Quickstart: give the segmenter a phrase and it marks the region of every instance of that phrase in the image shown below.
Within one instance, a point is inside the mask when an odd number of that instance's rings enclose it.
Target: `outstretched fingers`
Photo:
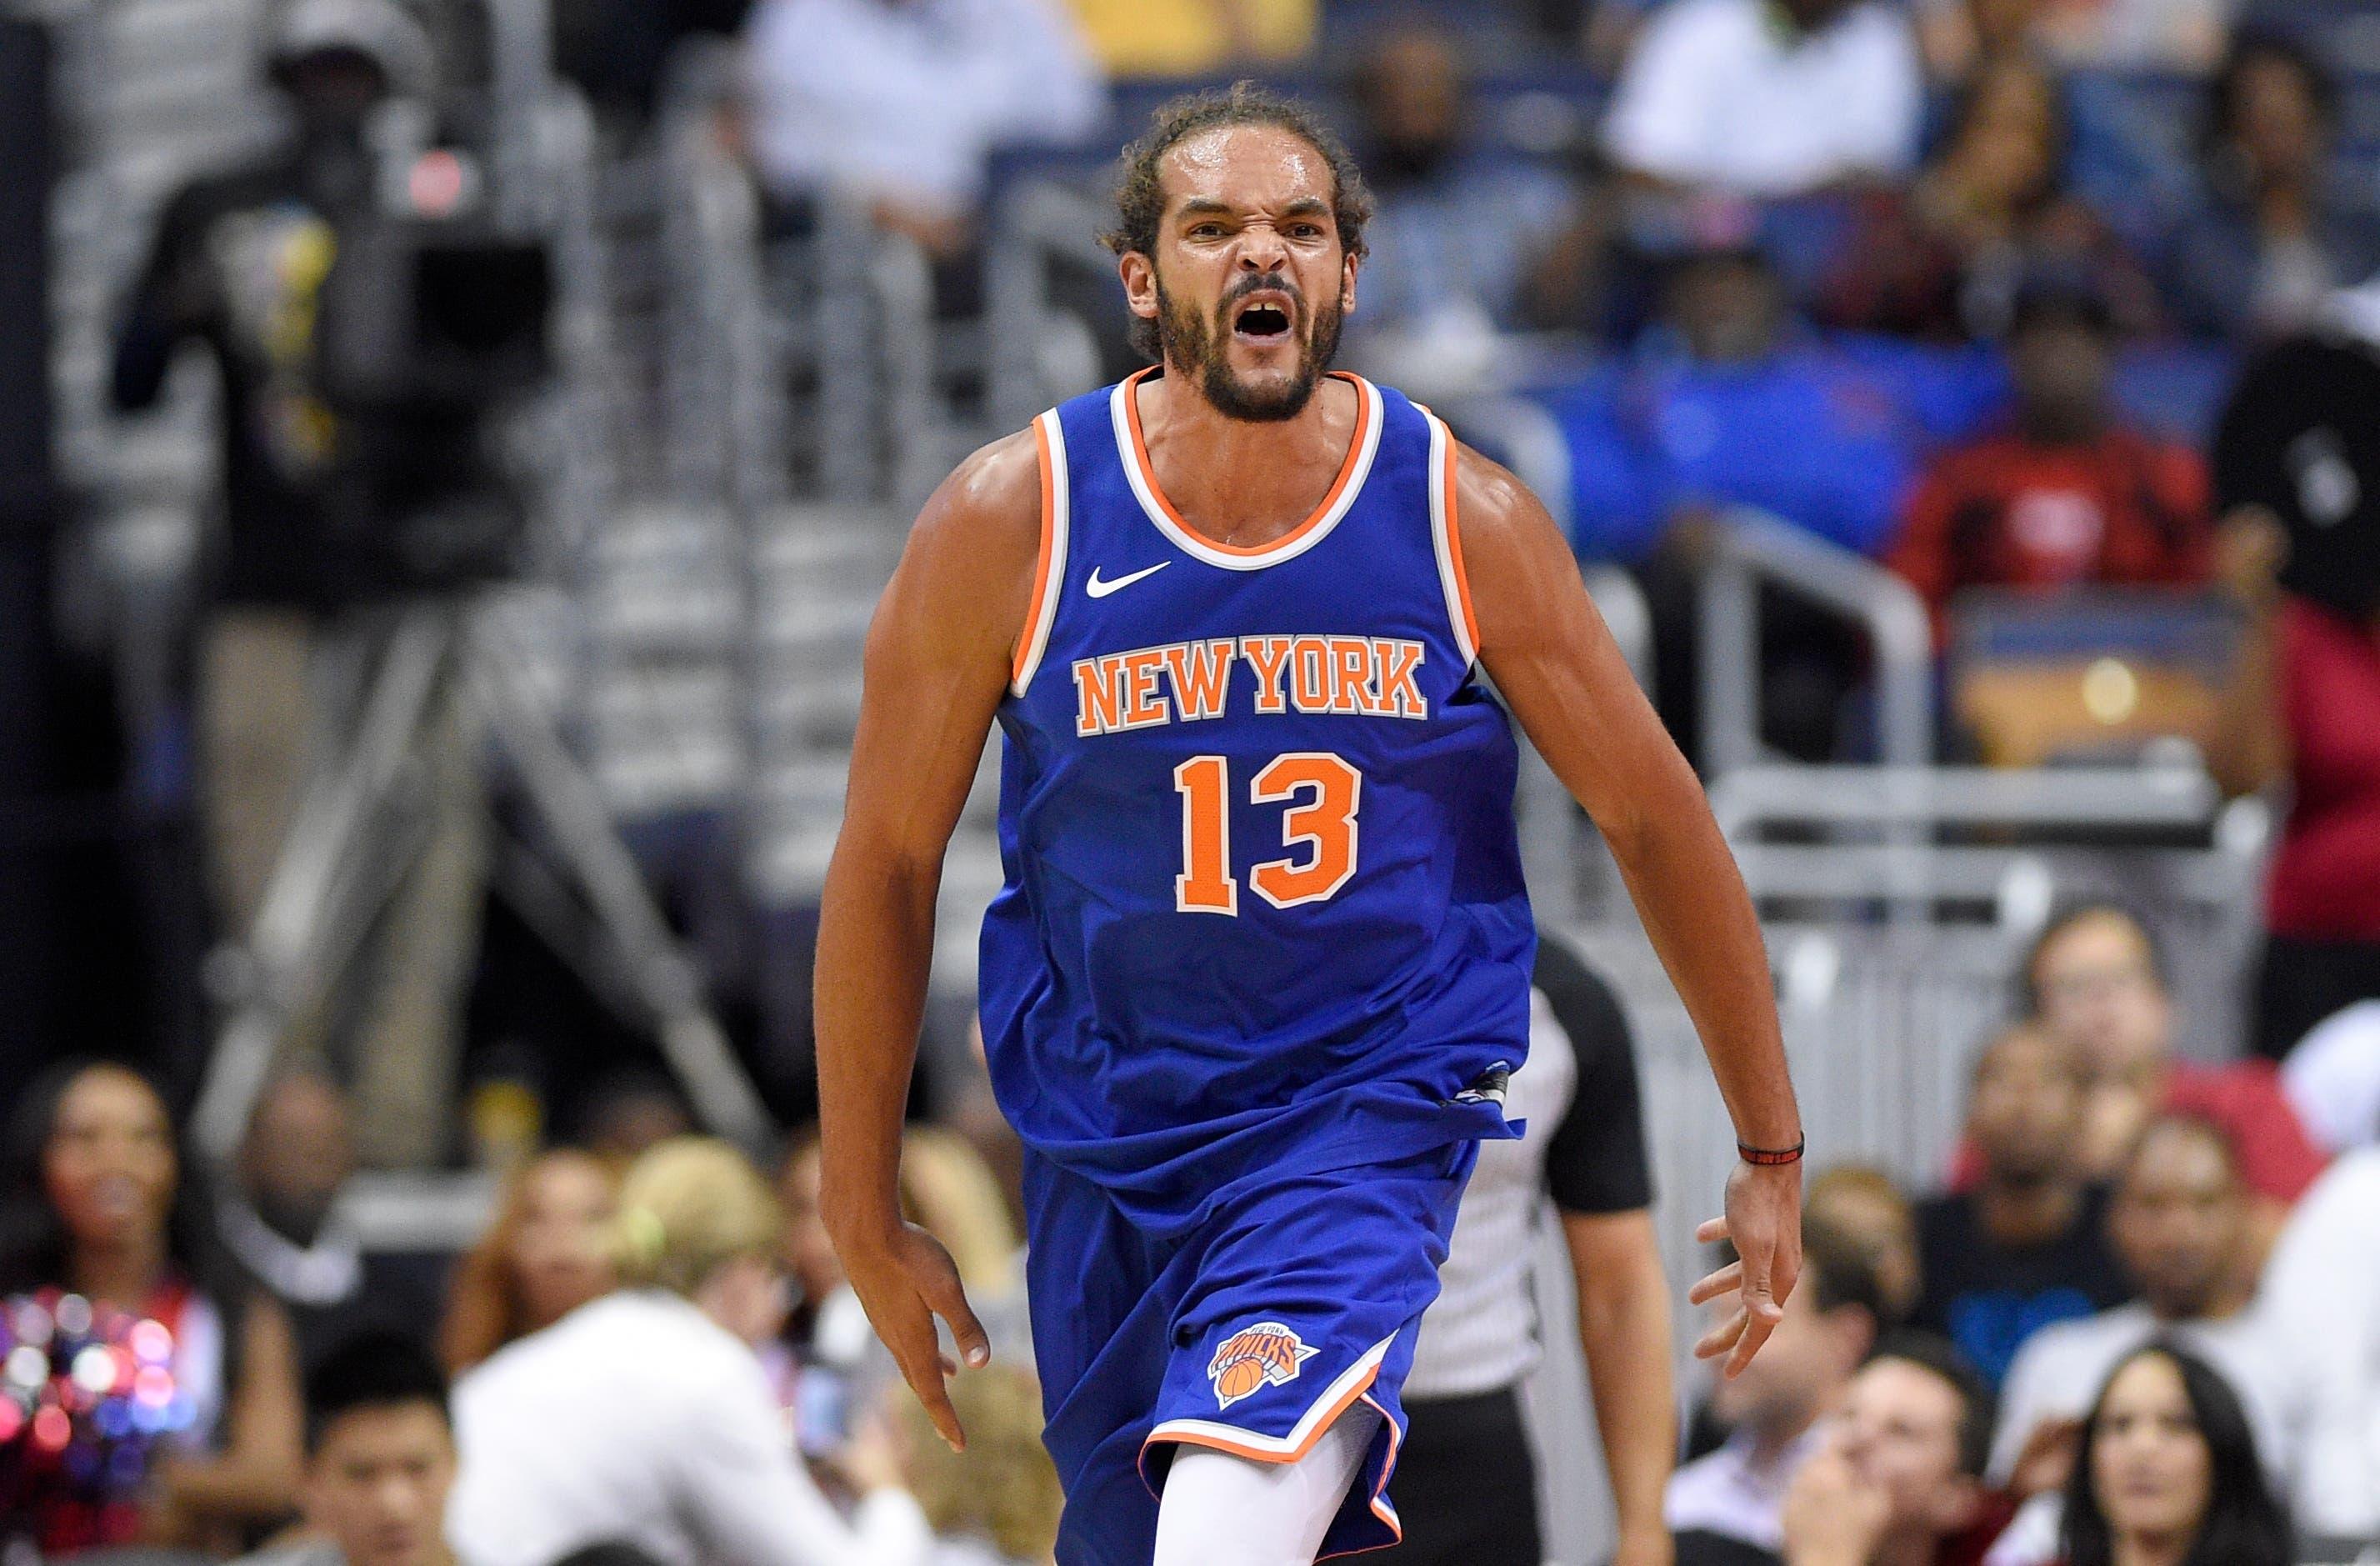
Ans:
[[[897,1312],[900,1320],[879,1319],[879,1333],[938,1433],[953,1451],[965,1451],[965,1435],[945,1385],[945,1378],[955,1373],[956,1366],[941,1353],[931,1314],[923,1299],[913,1294]]]

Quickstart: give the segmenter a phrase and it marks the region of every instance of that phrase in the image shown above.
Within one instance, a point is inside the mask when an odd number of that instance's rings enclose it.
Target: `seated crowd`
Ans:
[[[2334,1160],[2308,1134],[2270,1062],[2199,1064],[2171,1053],[2172,1003],[2150,932],[2124,909],[2095,904],[2062,914],[2037,941],[2018,977],[2023,1015],[1986,1040],[1975,1062],[1963,1143],[1951,1153],[1940,1194],[1912,1203],[1879,1171],[1847,1165],[1818,1173],[1809,1188],[1803,1277],[1770,1347],[1739,1380],[1718,1387],[1696,1427],[1700,1454],[1672,1479],[1667,1505],[1682,1566],[1746,1562],[2077,1566],[2081,1562],[2294,1562],[2310,1541],[2369,1537],[2380,1524],[2380,1378],[2372,1374],[2375,1292],[2367,1249],[2380,1233],[2380,1171],[2362,1151]]]
[[[1041,1416],[1021,1313],[1022,1249],[1000,1147],[924,1123],[904,1156],[904,1206],[950,1250],[996,1347],[995,1366],[954,1383],[970,1444],[944,1449],[876,1345],[824,1236],[814,1140],[794,1139],[770,1184],[741,1153],[651,1112],[609,1126],[607,1155],[552,1147],[512,1171],[482,1239],[453,1260],[363,1249],[346,1217],[349,1108],[335,1084],[300,1068],[268,1084],[229,1187],[203,1199],[158,1091],[127,1066],[66,1065],[15,1117],[0,1280],[9,1336],[7,1524],[50,1555],[138,1544],[222,1560],[248,1548],[276,1566],[540,1566],[722,1560],[1038,1565],[1048,1559],[1062,1497],[1038,1441]],[[1977,1054],[1963,1137],[1922,1200],[1876,1170],[1838,1165],[1810,1181],[1802,1280],[1765,1352],[1700,1407],[1662,1508],[1682,1564],[2070,1566],[2193,1560],[2280,1566],[2303,1541],[2380,1535],[2380,1152],[2318,1146],[2270,1062],[2206,1065],[2173,1052],[2174,1003],[2150,932],[2122,908],[2093,904],[2054,918],[2022,965],[2019,1014]]]

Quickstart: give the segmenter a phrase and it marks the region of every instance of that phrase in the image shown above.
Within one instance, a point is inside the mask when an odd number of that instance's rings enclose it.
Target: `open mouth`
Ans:
[[[1257,346],[1272,346],[1286,340],[1292,322],[1285,302],[1272,297],[1260,296],[1247,301],[1238,312],[1233,323],[1234,335]]]

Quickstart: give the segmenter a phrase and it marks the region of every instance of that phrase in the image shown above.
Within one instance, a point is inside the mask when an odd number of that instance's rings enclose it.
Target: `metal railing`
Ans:
[[[990,428],[1002,431],[1021,429],[1060,396],[1088,389],[1046,385],[1036,346],[1046,338],[1046,319],[1052,303],[1051,270],[1061,264],[1105,266],[1112,260],[1094,237],[1112,218],[1100,204],[1058,184],[1038,180],[1019,184],[1004,198],[985,253],[987,407]]]
[[[1916,592],[1891,572],[1763,512],[1739,507],[1723,515],[1712,529],[1713,545],[1701,585],[1698,606],[1703,765],[1714,779],[1770,758],[1760,734],[1760,587],[1781,587],[1853,624],[1864,633],[1873,652],[1878,759],[1889,766],[1921,767],[1932,759],[1935,729],[1934,662],[1930,620]]]

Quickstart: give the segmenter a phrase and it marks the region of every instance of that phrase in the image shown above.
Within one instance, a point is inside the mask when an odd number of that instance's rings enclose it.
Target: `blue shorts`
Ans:
[[[1185,1234],[1158,1239],[1129,1222],[1100,1186],[1027,1152],[1028,1295],[1047,1422],[1045,1439],[1067,1494],[1056,1554],[1059,1566],[1148,1566],[1155,1548],[1159,1492],[1176,1444],[1210,1446],[1265,1463],[1299,1459],[1342,1412],[1362,1400],[1385,1416],[1359,1476],[1329,1529],[1318,1559],[1393,1545],[1402,1530],[1385,1491],[1406,1423],[1400,1400],[1421,1314],[1431,1302],[1477,1144],[1463,1140],[1391,1162],[1234,1184]]]

